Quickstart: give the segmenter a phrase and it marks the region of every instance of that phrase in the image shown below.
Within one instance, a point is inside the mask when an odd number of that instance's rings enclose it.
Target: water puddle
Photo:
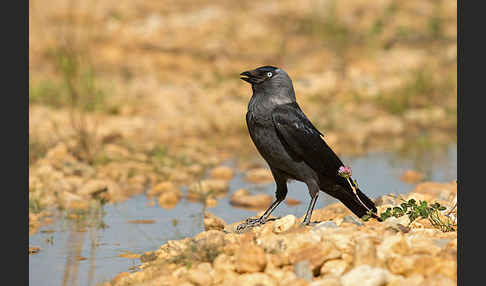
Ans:
[[[203,230],[203,205],[182,199],[174,208],[167,210],[159,207],[157,203],[153,204],[142,194],[122,203],[105,205],[92,215],[94,222],[88,225],[76,223],[67,218],[56,219],[54,223],[40,228],[37,233],[29,237],[29,245],[40,247],[40,252],[29,257],[29,285],[92,285],[111,280],[116,274],[126,271],[134,271],[140,263],[137,254],[155,250],[167,241],[195,235]],[[402,194],[411,191],[414,185],[403,182],[399,179],[405,170],[412,169],[417,170],[425,174],[427,180],[442,182],[448,182],[457,178],[457,145],[455,144],[441,151],[402,155],[395,153],[370,153],[364,156],[342,158],[346,165],[352,166],[354,175],[363,191],[373,198],[389,193]],[[229,224],[255,215],[256,211],[233,207],[229,204],[231,193],[240,188],[246,188],[253,193],[261,192],[273,196],[275,191],[275,183],[256,185],[245,181],[245,174],[239,173],[231,180],[229,194],[218,201],[217,206],[207,209],[212,213],[222,218]],[[272,214],[278,216],[293,214],[299,217],[303,216],[309,202],[309,196],[305,184],[293,181],[289,186],[288,198],[297,199],[303,203],[293,206],[282,204]],[[320,208],[337,201],[326,195],[321,193],[315,208]]]

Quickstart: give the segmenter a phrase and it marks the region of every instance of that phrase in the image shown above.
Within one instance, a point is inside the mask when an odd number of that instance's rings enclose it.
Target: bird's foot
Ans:
[[[308,221],[306,222],[305,220],[299,225],[304,226],[314,226],[318,224],[320,222],[314,221],[315,222]]]
[[[248,218],[242,223],[237,226],[236,230],[239,232],[247,228],[253,227],[265,224],[267,220],[266,219],[266,218],[261,217],[259,218]]]

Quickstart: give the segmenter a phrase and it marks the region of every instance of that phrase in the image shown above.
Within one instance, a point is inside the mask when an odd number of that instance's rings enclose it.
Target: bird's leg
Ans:
[[[249,224],[255,225],[260,224],[265,224],[272,211],[283,201],[278,199],[271,204],[269,208],[265,211],[263,215],[258,218],[249,218],[245,221]]]
[[[263,215],[258,218],[249,218],[244,222],[238,225],[236,230],[239,231],[248,227],[253,227],[259,225],[265,224],[268,218],[272,212],[285,198],[288,190],[287,191],[286,179],[274,173],[274,178],[276,178],[277,189],[276,192],[276,199],[268,208]]]
[[[302,223],[304,225],[309,225],[313,210],[314,207],[318,198],[319,189],[317,186],[317,185],[312,184],[308,184],[309,192],[311,196],[311,200],[309,206],[307,210],[306,215]]]
[[[242,223],[237,226],[236,231],[240,231],[248,227],[252,227],[265,224],[267,220],[268,217],[275,208],[283,201],[278,199],[272,203],[269,208],[265,211],[263,215],[258,218],[248,218]]]
[[[318,194],[316,194],[311,200],[310,204],[306,213],[306,215],[302,224],[307,225],[309,225],[313,210],[314,207],[318,197]]]

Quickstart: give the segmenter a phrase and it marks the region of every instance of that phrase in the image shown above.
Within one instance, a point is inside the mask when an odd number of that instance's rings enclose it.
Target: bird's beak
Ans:
[[[240,75],[244,77],[239,78],[249,83],[253,83],[251,81],[251,79],[253,76],[251,72],[252,71],[246,71],[240,74]]]

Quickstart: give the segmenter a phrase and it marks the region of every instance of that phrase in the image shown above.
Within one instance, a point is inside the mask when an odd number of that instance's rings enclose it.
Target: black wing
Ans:
[[[377,209],[373,201],[369,198],[356,187],[356,192],[360,199],[366,206],[366,209],[361,202],[357,200],[351,188],[346,180],[338,174],[339,167],[344,165],[334,152],[327,144],[322,137],[322,133],[319,132],[307,118],[300,108],[296,103],[291,103],[278,106],[272,112],[272,117],[278,136],[287,150],[296,160],[305,162],[319,174],[329,178],[334,179],[336,183],[344,188],[345,192],[341,192],[336,190],[331,189],[327,190],[329,194],[339,199],[359,217],[361,217],[367,213],[367,208],[376,213]],[[357,187],[351,178],[352,184]],[[376,218],[380,220],[376,215],[372,215]]]
[[[280,138],[290,153],[295,157],[304,161],[318,173],[327,177],[334,178],[339,177],[337,172],[339,168],[343,163],[323,139],[321,134],[307,118],[296,102],[277,106],[272,112],[272,117],[275,127]]]

